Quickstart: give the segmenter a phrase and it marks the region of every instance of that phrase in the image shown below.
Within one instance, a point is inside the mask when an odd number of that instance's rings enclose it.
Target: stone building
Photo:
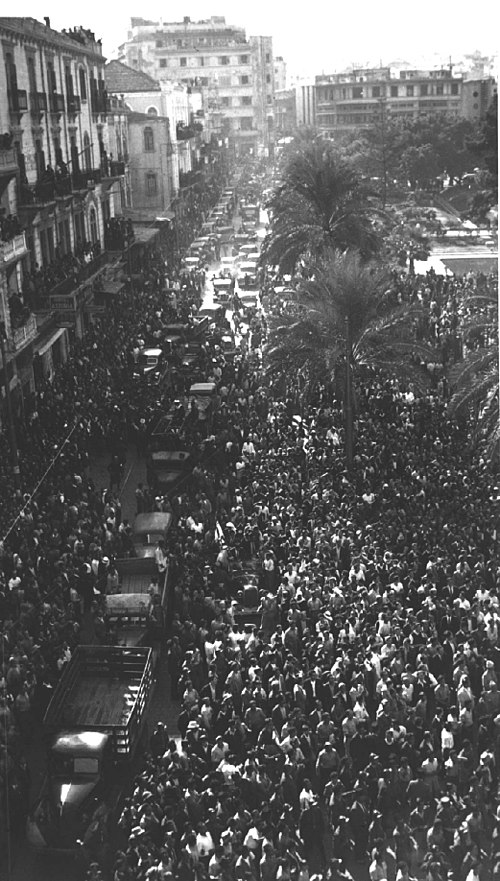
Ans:
[[[382,105],[393,117],[415,117],[424,113],[444,113],[473,119],[485,112],[488,95],[490,99],[497,87],[493,80],[483,86],[480,98],[480,87],[469,84],[462,75],[454,75],[450,68],[426,71],[406,69],[386,68],[352,70],[348,72],[317,76],[315,83],[315,122],[318,129],[329,136],[358,129],[370,125],[379,114]]]
[[[205,21],[192,22],[189,17],[178,23],[152,22],[137,18],[132,19],[127,42],[121,47],[126,64],[162,81],[184,82],[192,89],[201,91],[207,133],[229,138],[234,154],[251,153],[266,155],[272,152],[274,141],[274,63],[271,37],[259,36],[246,36],[245,29],[226,24],[225,18],[215,16]]]
[[[53,30],[47,17],[44,24],[32,18],[0,17],[0,222],[0,320],[3,329],[7,364],[1,365],[0,386],[4,395],[6,372],[16,405],[22,406],[36,390],[37,382],[51,377],[56,362],[64,360],[73,336],[82,336],[89,321],[93,277],[103,271],[110,258],[105,251],[106,224],[130,202],[130,190],[127,180],[128,141],[126,111],[118,99],[109,102],[104,79],[105,60],[101,45],[93,33],[80,27],[63,33]]]

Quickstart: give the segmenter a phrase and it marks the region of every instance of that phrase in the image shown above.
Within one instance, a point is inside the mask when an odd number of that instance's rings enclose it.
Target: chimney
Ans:
[[[45,24],[46,27],[50,28],[50,19],[48,16],[44,16],[44,20]]]

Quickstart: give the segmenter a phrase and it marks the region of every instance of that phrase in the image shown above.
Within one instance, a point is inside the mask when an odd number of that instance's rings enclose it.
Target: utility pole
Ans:
[[[351,355],[351,337],[349,316],[346,316],[345,321],[346,336],[345,345],[346,378],[345,401],[345,447],[347,466],[350,471],[353,463],[353,417],[352,394]]]
[[[21,485],[19,461],[19,457],[13,417],[9,378],[8,376],[6,350],[5,341],[6,343],[6,330],[4,322],[0,322],[0,349],[2,360],[4,379],[5,396],[7,407],[7,416],[11,455],[12,470],[15,489],[20,491]]]

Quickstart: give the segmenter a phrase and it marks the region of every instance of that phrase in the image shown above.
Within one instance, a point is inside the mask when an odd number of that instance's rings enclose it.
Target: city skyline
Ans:
[[[166,7],[157,0],[142,5],[126,0],[120,4],[120,16],[108,14],[103,16],[102,5],[95,0],[88,0],[83,11],[73,13],[70,6],[60,0],[51,0],[42,6],[37,0],[22,0],[19,11],[22,16],[30,16],[40,21],[47,15],[54,29],[60,30],[80,25],[93,31],[102,42],[105,56],[116,59],[118,48],[126,39],[131,17],[140,17],[154,21],[182,21],[186,15],[195,21],[223,15],[228,24],[244,27],[248,35],[272,35],[274,56],[283,56],[291,77],[328,73],[356,66],[388,65],[396,60],[431,66],[458,62],[464,55],[478,51],[487,56],[498,56],[498,42],[495,28],[485,29],[485,21],[495,20],[494,0],[487,0],[480,19],[465,20],[457,14],[457,5],[449,0],[437,4],[427,0],[422,1],[413,17],[402,16],[400,5],[393,0],[381,0],[377,5],[365,0],[357,4],[355,18],[351,19],[353,7],[327,8],[318,0],[310,0],[300,17],[282,0],[271,3],[257,0],[250,4],[236,3],[226,0],[193,0],[189,4],[175,0]]]

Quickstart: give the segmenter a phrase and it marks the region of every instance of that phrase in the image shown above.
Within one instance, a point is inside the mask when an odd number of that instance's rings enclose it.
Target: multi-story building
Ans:
[[[287,65],[282,56],[276,56],[274,59],[274,84],[275,92],[286,90],[288,88],[287,69]]]
[[[229,138],[236,153],[254,152],[265,155],[272,152],[274,123],[274,64],[271,36],[247,36],[243,28],[227,25],[224,17],[213,17],[205,21],[193,22],[187,16],[182,23],[151,22],[133,17],[127,41],[122,47],[124,59],[129,66],[145,72],[157,80],[184,82],[192,88],[201,89],[206,122],[209,132]]]
[[[370,125],[379,114],[382,103],[394,119],[399,116],[414,117],[424,113],[444,113],[476,119],[485,109],[486,97],[481,101],[479,95],[479,87],[468,86],[461,75],[456,77],[450,68],[426,71],[403,69],[397,70],[386,68],[353,70],[348,72],[316,77],[315,87],[316,123],[319,130],[331,136],[344,132],[348,132]],[[492,81],[483,90],[484,96],[488,92],[490,98],[497,86]]]
[[[3,134],[0,145],[0,219],[2,223],[0,247],[0,320],[3,325],[11,389],[21,388],[23,401],[35,390],[37,378],[50,378],[54,364],[65,357],[72,334],[82,335],[89,317],[86,309],[92,298],[92,278],[108,260],[103,248],[106,225],[130,198],[126,183],[127,134],[126,116],[119,100],[109,103],[104,82],[104,60],[101,45],[92,32],[78,28],[63,33],[52,30],[48,17],[43,24],[31,18],[0,18],[0,130]],[[0,384],[4,390],[6,373],[4,364]]]

